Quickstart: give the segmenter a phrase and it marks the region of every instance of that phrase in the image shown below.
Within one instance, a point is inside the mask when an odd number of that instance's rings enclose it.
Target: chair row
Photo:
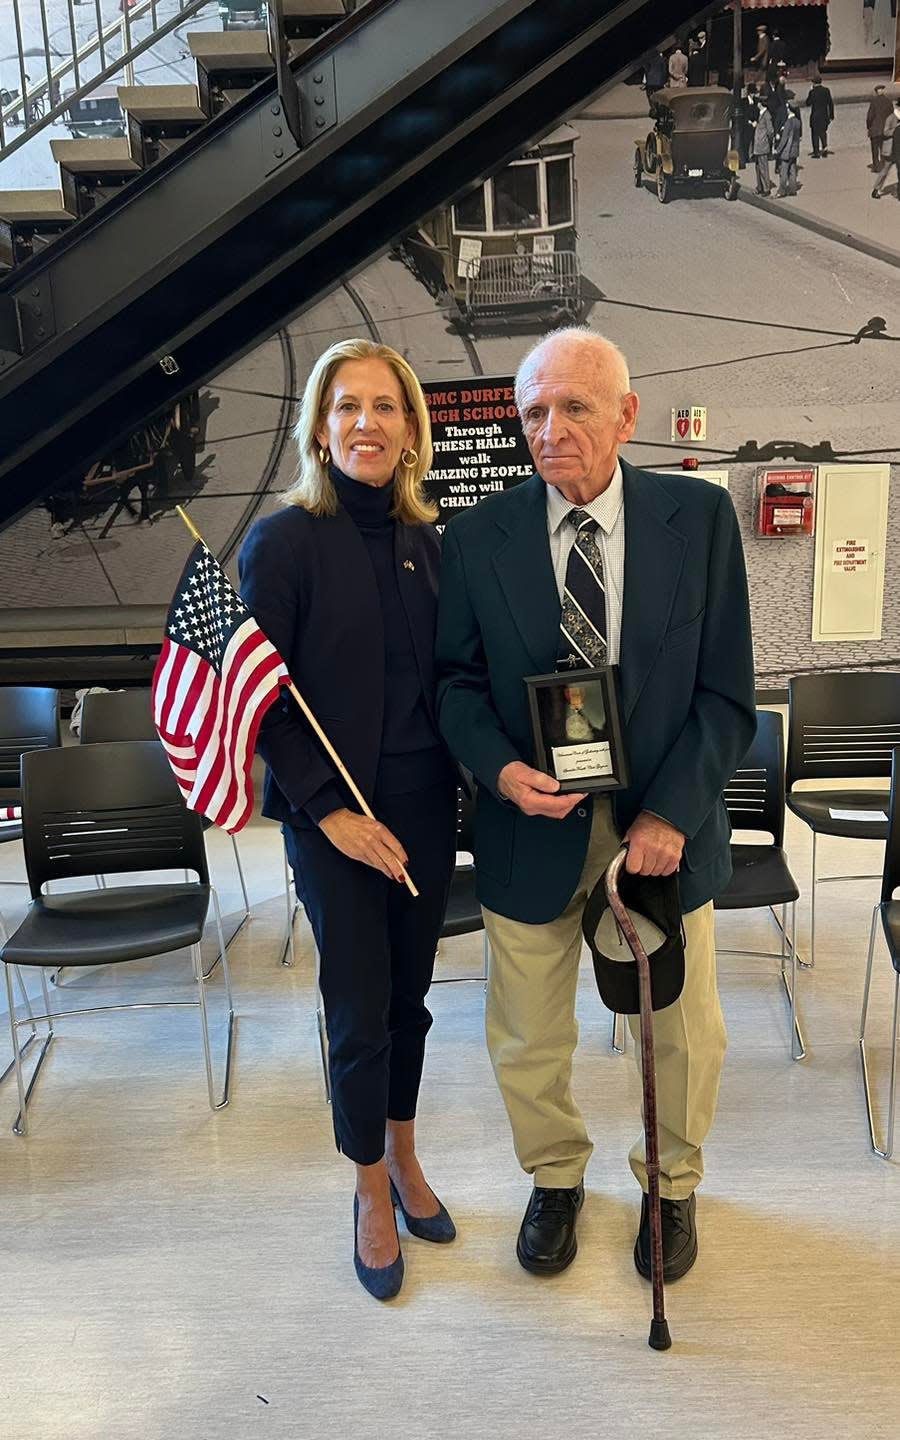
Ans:
[[[59,750],[58,697],[55,691],[10,686],[0,690],[0,784],[6,801],[19,778],[13,768],[13,754],[21,765],[23,818],[21,826],[7,827],[3,838],[24,838],[33,905],[14,939],[33,957],[51,933],[48,922],[60,925],[62,916],[79,926],[80,948],[67,942],[45,951],[43,960],[21,958],[24,953],[9,941],[2,956],[7,961],[7,995],[13,1027],[14,1061],[21,1089],[17,1128],[25,1127],[27,1096],[22,1092],[21,1056],[35,1037],[36,1019],[26,1006],[26,1018],[15,1022],[10,965],[107,964],[105,916],[112,916],[125,893],[120,889],[84,897],[42,896],[42,885],[66,874],[70,877],[145,869],[194,869],[201,889],[207,888],[203,919],[214,892],[210,889],[202,838],[204,821],[192,814],[186,823],[199,827],[203,865],[181,864],[164,843],[170,837],[170,807],[188,816],[151,722],[149,691],[111,692],[86,696],[81,748]],[[900,681],[900,676],[805,676],[790,683],[793,716],[789,731],[787,786],[795,779],[822,778],[847,772],[842,767],[851,766],[851,775],[893,774],[889,820],[857,821],[855,832],[876,839],[878,830],[886,841],[881,898],[873,914],[859,1043],[872,1145],[877,1153],[890,1155],[893,1145],[898,1008],[900,1002],[900,904],[891,898],[900,873],[900,824],[896,823],[896,758],[891,742],[894,722],[874,719],[871,705],[865,723],[852,732],[863,739],[815,740],[812,736],[834,733],[840,721],[821,719],[850,713],[836,705],[835,696],[847,702],[860,681]],[[717,910],[768,907],[781,910],[781,977],[790,1003],[792,1057],[800,1060],[806,1052],[797,1016],[797,888],[783,848],[785,802],[809,824],[814,833],[844,833],[829,827],[854,824],[831,813],[833,809],[874,813],[884,805],[884,795],[870,791],[820,791],[786,796],[783,727],[779,713],[760,711],[756,740],[723,794],[734,829],[764,833],[772,838],[765,844],[732,845],[733,879],[716,903]],[[877,920],[880,913],[896,980],[887,1147],[880,1147],[874,1130],[864,1039]],[[471,865],[458,867],[443,935],[469,933],[482,927]],[[141,835],[133,800],[142,793],[130,772],[138,762],[134,746],[155,757],[145,778],[155,784],[157,800],[134,803],[152,809],[159,803],[161,822]],[[77,820],[75,804],[51,820],[52,783],[48,792],[39,783],[45,775],[66,778],[67,795],[78,790],[85,817]],[[459,849],[472,849],[472,806],[462,797]],[[193,911],[180,887],[168,887],[174,902],[185,901],[181,934],[193,933],[187,913]],[[93,793],[82,781],[102,775],[105,758],[112,767],[106,784]],[[214,1104],[205,1011],[202,1020],[210,1098]],[[191,946],[199,961],[199,940],[177,939],[163,949]],[[229,1055],[226,1069],[225,1104],[230,1076],[231,1027],[234,1025],[229,989]],[[286,876],[286,904],[290,937],[295,910]],[[101,840],[109,820],[115,821],[116,845]],[[808,699],[811,688],[830,703],[818,708]],[[30,1027],[31,1035],[18,1046],[16,1028]],[[95,916],[96,932],[81,922],[85,916]],[[150,737],[137,739],[134,732],[149,726]],[[28,1095],[52,1037],[47,1038]],[[136,958],[110,950],[111,960]],[[176,932],[153,930],[154,941]],[[59,827],[54,847],[51,826]],[[246,915],[250,913],[242,876]],[[188,843],[179,829],[177,843]],[[794,759],[791,754],[791,736],[795,737]],[[875,731],[884,738],[865,738]]]

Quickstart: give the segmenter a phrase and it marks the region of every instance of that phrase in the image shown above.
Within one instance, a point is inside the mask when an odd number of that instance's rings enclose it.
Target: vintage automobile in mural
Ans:
[[[634,181],[636,186],[642,186],[644,173],[655,180],[657,197],[663,205],[670,199],[673,187],[680,184],[723,187],[727,200],[737,199],[739,155],[732,145],[731,127],[733,100],[731,91],[717,87],[663,88],[652,95],[654,127],[645,138],[635,141],[634,160]]]
[[[454,324],[469,332],[484,324],[534,320],[551,325],[577,321],[582,311],[582,285],[577,250],[577,184],[574,171],[577,130],[565,123],[496,174],[470,188],[452,204],[432,212],[397,242],[396,248],[404,262],[439,302],[447,304]]]

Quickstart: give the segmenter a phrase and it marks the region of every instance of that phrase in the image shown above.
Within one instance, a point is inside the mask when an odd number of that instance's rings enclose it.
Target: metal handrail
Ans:
[[[18,51],[21,94],[0,109],[0,161],[16,151],[29,139],[67,111],[73,101],[79,100],[100,86],[192,16],[217,0],[177,0],[178,12],[161,25],[157,24],[158,0],[141,0],[132,8],[125,7],[122,18],[103,27],[99,0],[94,0],[98,21],[98,29],[79,51],[75,43],[73,0],[68,0],[69,24],[72,52],[55,70],[51,66],[46,16],[46,0],[40,0],[46,76],[29,89],[24,68],[23,43],[18,0],[14,0],[14,14]],[[29,119],[32,103],[50,93],[52,86],[71,73],[75,76],[76,88],[54,104],[36,120]],[[147,38],[131,45],[131,27],[149,13],[155,27]],[[102,70],[87,81],[80,83],[80,65],[99,51]],[[21,110],[23,119],[23,132],[11,141],[4,144],[4,128]],[[124,33],[125,44],[121,55],[107,63],[106,44]]]

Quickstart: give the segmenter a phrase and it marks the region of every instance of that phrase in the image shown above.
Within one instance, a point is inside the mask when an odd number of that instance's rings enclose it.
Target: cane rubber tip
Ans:
[[[651,1348],[662,1351],[671,1348],[672,1342],[667,1321],[652,1320],[648,1342]]]

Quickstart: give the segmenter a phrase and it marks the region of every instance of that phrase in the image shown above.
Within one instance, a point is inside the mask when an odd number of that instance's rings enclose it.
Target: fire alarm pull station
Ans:
[[[814,531],[816,469],[767,469],[760,472],[758,483],[758,497],[759,501],[757,531],[759,535],[768,537],[811,536]]]

